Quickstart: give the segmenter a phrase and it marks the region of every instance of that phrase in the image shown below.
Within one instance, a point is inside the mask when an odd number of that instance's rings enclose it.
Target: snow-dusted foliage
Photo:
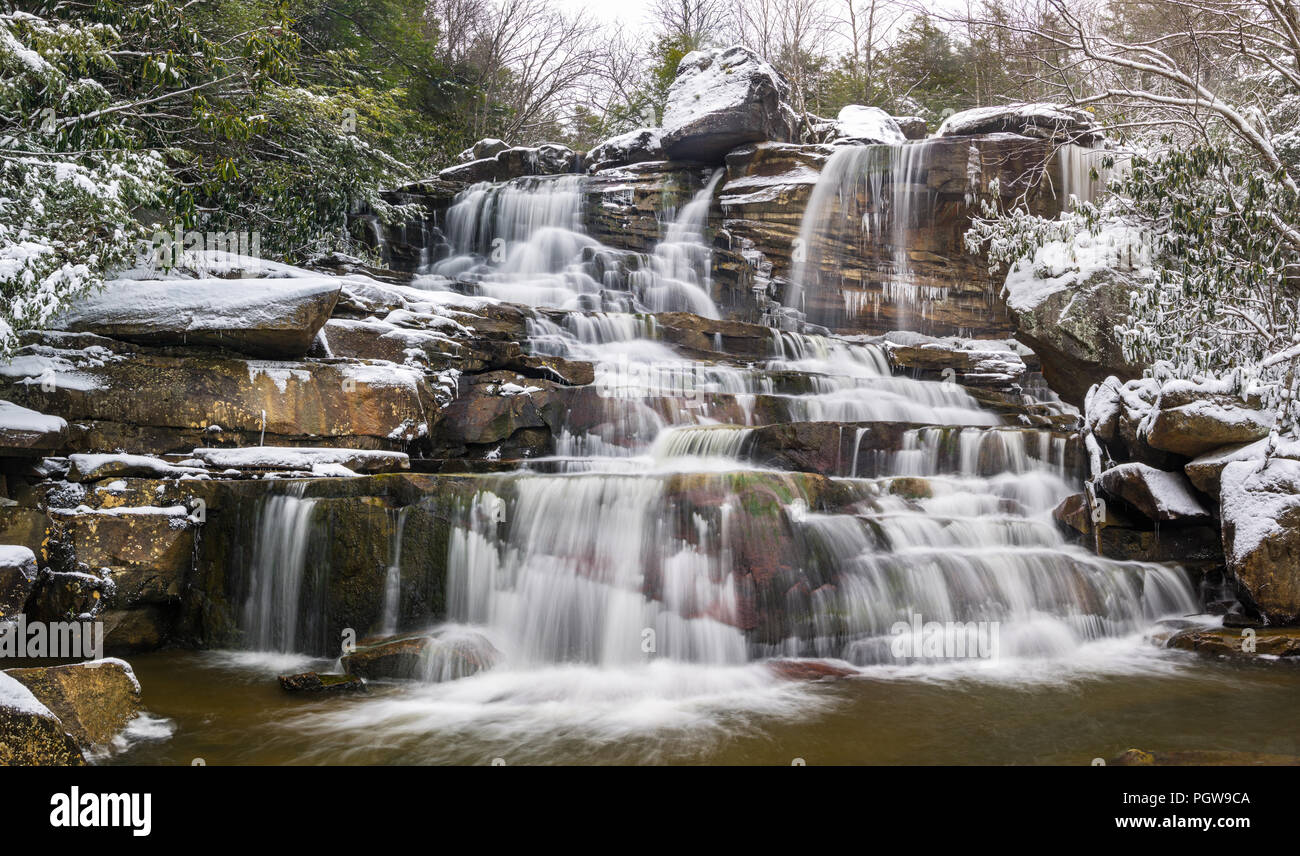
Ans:
[[[1197,46],[1191,56],[1152,47],[1161,40],[1126,43],[1106,31],[1106,25],[1072,13],[1060,0],[1049,0],[1065,16],[1058,43],[1091,71],[1096,92],[1083,99],[1126,135],[1137,152],[1112,186],[1113,193],[1097,206],[1082,204],[1053,221],[1029,215],[1027,205],[1008,211],[986,210],[967,236],[968,248],[987,249],[993,267],[1014,267],[1008,286],[1026,290],[1024,263],[1058,242],[1077,254],[1080,234],[1132,233],[1150,261],[1150,275],[1131,278],[1128,319],[1115,330],[1130,362],[1146,365],[1153,377],[1210,377],[1229,380],[1240,392],[1257,386],[1278,416],[1278,430],[1295,426],[1292,401],[1300,350],[1300,131],[1299,43],[1293,39],[1295,3],[1269,4],[1248,0],[1221,7],[1222,21],[1211,16],[1195,24],[1168,22],[1180,41]]]
[[[129,259],[144,231],[132,215],[137,206],[158,206],[169,182],[161,153],[133,149],[107,133],[85,136],[74,133],[63,117],[105,109],[110,96],[96,81],[79,76],[84,68],[112,64],[110,46],[115,34],[110,27],[94,23],[53,25],[29,13],[0,14],[0,114],[19,120],[6,122],[0,140],[0,317],[0,355],[11,350],[18,330],[41,326],[76,297],[101,284],[104,271]]]

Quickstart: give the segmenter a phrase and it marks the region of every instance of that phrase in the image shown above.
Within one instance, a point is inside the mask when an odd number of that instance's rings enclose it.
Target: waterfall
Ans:
[[[896,309],[895,329],[911,329],[918,313],[925,319],[930,302],[947,298],[946,288],[918,283],[913,272],[909,239],[912,232],[924,226],[933,212],[934,196],[928,185],[931,144],[923,141],[895,145],[849,146],[837,148],[823,168],[802,216],[792,277],[794,285],[786,301],[818,322],[834,325],[849,323],[869,308],[877,315],[883,299]],[[880,246],[889,268],[879,273],[879,292],[871,293],[863,281],[849,282],[844,275],[851,246],[864,250]]]
[[[289,493],[268,496],[261,501],[255,527],[252,556],[248,572],[249,590],[243,606],[242,623],[246,648],[258,651],[288,653],[301,651],[304,642],[300,629],[300,611],[303,605],[305,580],[314,526],[315,500],[302,498],[306,482],[290,485]],[[302,623],[311,623],[315,618],[310,608]]]
[[[605,246],[584,232],[582,221],[584,177],[579,175],[535,176],[499,183],[482,182],[460,191],[446,215],[446,236],[454,255],[428,266],[431,276],[421,280],[422,287],[452,287],[526,305],[598,312],[690,312],[713,319],[720,316],[710,296],[712,256],[704,234],[714,191],[724,172],[718,169],[666,226],[664,238],[650,254],[622,252]]]
[[[402,545],[406,522],[410,506],[404,506],[397,511],[393,534],[390,544],[390,563],[386,573],[382,615],[380,625],[382,635],[391,635],[396,633],[398,628],[401,591],[401,569]]]

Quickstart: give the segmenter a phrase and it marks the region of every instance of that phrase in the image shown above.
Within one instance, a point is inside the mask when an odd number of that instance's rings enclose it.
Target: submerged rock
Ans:
[[[1300,756],[1214,750],[1186,750],[1165,752],[1130,749],[1108,762],[1110,766],[1300,766]]]
[[[1166,647],[1192,651],[1211,656],[1225,656],[1239,658],[1250,658],[1259,655],[1282,657],[1300,657],[1300,628],[1222,628],[1193,627],[1176,632],[1166,643]]]
[[[429,634],[397,636],[360,645],[354,652],[343,657],[342,663],[346,673],[370,679],[401,679],[439,682],[463,678],[494,667],[502,655],[485,636],[470,631],[437,631]]]
[[[366,692],[365,682],[355,675],[321,674],[314,671],[292,675],[282,675],[278,677],[279,686],[287,692],[304,693]]]
[[[776,70],[748,48],[736,45],[730,47],[692,51],[680,61],[675,79],[669,89],[663,116],[662,143],[666,153],[671,159],[721,163],[726,152],[743,144],[764,141],[789,142],[795,138],[797,117],[787,102],[790,87]]]

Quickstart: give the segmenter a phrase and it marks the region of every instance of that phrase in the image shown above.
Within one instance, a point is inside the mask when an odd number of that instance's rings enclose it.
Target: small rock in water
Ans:
[[[282,689],[288,692],[366,692],[365,682],[356,675],[320,674],[313,671],[299,674],[279,676],[278,680]]]
[[[1292,755],[1280,755],[1259,753],[1211,750],[1190,750],[1167,752],[1146,751],[1139,749],[1130,749],[1107,762],[1109,766],[1300,766],[1300,757]]]
[[[824,661],[815,660],[783,659],[770,661],[767,666],[777,676],[788,680],[801,681],[811,681],[843,678],[857,674],[854,670]]]

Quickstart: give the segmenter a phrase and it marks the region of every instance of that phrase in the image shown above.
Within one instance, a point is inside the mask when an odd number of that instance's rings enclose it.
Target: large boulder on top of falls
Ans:
[[[664,156],[661,130],[657,128],[641,128],[608,139],[597,145],[588,152],[585,158],[589,171],[597,171],[611,167],[662,160]]]
[[[866,145],[878,144],[899,145],[905,142],[908,138],[896,120],[886,112],[878,107],[852,104],[841,109],[834,123],[834,142],[843,144]]]
[[[557,143],[543,143],[536,146],[518,146],[501,148],[491,155],[482,157],[441,170],[438,174],[438,179],[465,184],[486,181],[503,181],[524,176],[541,175],[556,175],[578,171],[580,157],[567,147]],[[483,150],[490,151],[494,146]]]
[[[727,152],[743,144],[762,141],[791,142],[796,134],[797,116],[787,102],[789,86],[776,70],[748,48],[735,45],[725,48],[692,51],[681,60],[674,82],[670,86],[663,116],[663,148],[671,159],[720,163]]]
[[[512,147],[507,143],[497,138],[483,138],[470,147],[462,151],[458,156],[458,162],[465,163],[494,157],[501,152]]]
[[[1300,620],[1300,567],[1294,558],[1300,553],[1300,461],[1273,458],[1266,463],[1261,459],[1229,462],[1222,470],[1220,483],[1222,532],[1227,567],[1258,610],[1270,623],[1285,624]]]
[[[142,344],[218,346],[265,358],[294,358],[306,354],[318,332],[330,316],[338,300],[341,282],[336,276],[311,276],[268,279],[211,279],[148,281],[123,279],[108,283],[101,291],[80,300],[54,323],[54,329],[90,333]]]
[[[1059,104],[1043,103],[1018,103],[998,106],[976,108],[954,113],[942,123],[935,135],[940,137],[1008,133],[1060,142],[1072,142],[1087,146],[1098,145],[1102,140],[1102,130],[1094,116],[1087,111]]]
[[[1124,381],[1140,377],[1144,366],[1126,356],[1115,327],[1123,323],[1128,315],[1128,294],[1148,273],[1137,232],[1117,226],[1095,235],[1086,232],[1070,241],[1053,241],[1038,249],[1033,256],[1014,265],[1007,275],[1004,292],[1008,310],[1016,326],[1015,337],[1031,348],[1040,359],[1044,376],[1054,391],[1067,402],[1081,406],[1090,387],[1113,375]]]

